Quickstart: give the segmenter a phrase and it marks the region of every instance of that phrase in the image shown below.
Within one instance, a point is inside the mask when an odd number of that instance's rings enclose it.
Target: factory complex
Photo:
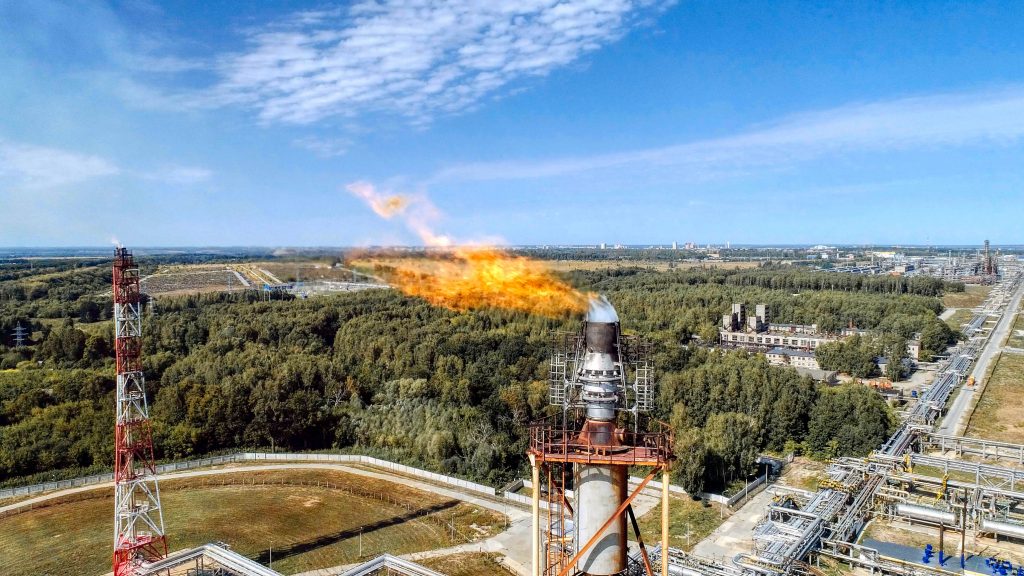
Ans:
[[[822,564],[845,565],[863,573],[905,576],[944,576],[974,573],[1015,569],[994,556],[980,565],[989,540],[1024,543],[1024,445],[958,436],[969,407],[964,399],[984,373],[1024,298],[1024,274],[1017,266],[1006,266],[985,303],[977,308],[964,330],[969,336],[933,366],[933,379],[899,413],[900,423],[892,437],[865,458],[840,457],[830,462],[812,489],[774,484],[768,470],[787,465],[776,455],[759,455],[765,473],[733,496],[684,494],[688,498],[711,498],[750,523],[728,522],[690,552],[670,545],[671,493],[683,491],[670,483],[677,431],[651,417],[659,399],[651,343],[642,335],[623,333],[617,311],[603,296],[590,298],[589,309],[576,331],[553,333],[546,397],[552,416],[529,425],[528,457],[531,476],[501,490],[394,465],[393,482],[418,476],[443,487],[437,489],[509,514],[506,532],[485,542],[458,545],[452,550],[485,550],[508,555],[502,571],[523,576],[819,576]],[[118,247],[112,269],[117,374],[112,562],[114,576],[283,576],[273,566],[232,550],[230,542],[212,542],[178,551],[169,548],[158,479],[169,468],[156,466],[142,360],[142,304],[138,267],[130,251]],[[719,346],[763,352],[768,361],[833,383],[836,374],[822,371],[814,350],[865,332],[852,326],[835,333],[823,333],[818,326],[773,322],[769,305],[735,303],[719,325]],[[412,558],[384,553],[358,563],[306,572],[301,576],[445,576]],[[864,536],[872,523],[939,536],[918,561],[913,546]],[[355,455],[306,455],[312,461],[344,460],[380,467],[389,464]],[[660,505],[658,529],[637,519]],[[916,361],[921,343],[912,340],[906,351]]]

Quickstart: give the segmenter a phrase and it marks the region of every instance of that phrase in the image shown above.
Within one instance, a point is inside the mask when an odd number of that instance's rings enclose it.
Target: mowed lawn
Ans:
[[[1021,409],[1021,400],[1024,396],[1024,355],[1004,353],[1000,355],[987,383],[984,383],[984,391],[971,418],[965,436],[1015,443],[1024,443],[1024,413]]]
[[[497,513],[401,485],[332,471],[307,470],[261,472],[208,476],[162,483],[160,487],[171,551],[216,541],[226,542],[238,552],[267,564],[273,548],[273,567],[285,574],[355,562],[384,553],[400,554],[433,549],[484,538],[501,530],[505,520]],[[0,571],[5,576],[99,575],[109,572],[112,543],[112,495],[109,489],[75,495],[89,499],[65,502],[0,519]],[[358,555],[362,531],[362,556]]]
[[[971,309],[965,308],[960,308],[950,317],[946,321],[947,325],[953,330],[959,332],[964,327],[962,326],[974,318],[974,314]]]

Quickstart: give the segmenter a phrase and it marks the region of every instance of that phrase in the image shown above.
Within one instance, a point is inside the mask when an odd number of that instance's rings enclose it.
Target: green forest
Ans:
[[[207,295],[160,299],[157,314],[145,316],[145,370],[158,459],[179,459],[244,448],[363,452],[495,485],[524,473],[527,424],[550,413],[547,403],[548,358],[552,332],[577,329],[580,318],[551,319],[502,310],[449,311],[386,289],[297,300],[260,301],[257,295]],[[677,480],[690,490],[717,489],[751,472],[757,453],[798,450],[821,458],[867,452],[887,437],[896,422],[890,409],[874,391],[860,386],[824,387],[788,368],[770,367],[762,355],[689,346],[694,337],[709,335],[732,302],[769,303],[775,320],[841,327],[853,323],[890,343],[936,326],[942,291],[964,288],[935,281],[898,282],[782,268],[748,271],[657,271],[627,268],[569,274],[567,279],[579,288],[606,294],[618,310],[626,333],[643,334],[655,341],[656,376],[660,386],[656,418],[670,423],[676,430]],[[81,263],[25,272],[16,266],[0,266],[0,363],[0,482],[7,485],[103,470],[111,467],[114,378],[107,263]],[[25,348],[15,349],[9,334],[18,322],[31,327],[36,337]],[[925,346],[934,352],[957,335],[945,332]]]

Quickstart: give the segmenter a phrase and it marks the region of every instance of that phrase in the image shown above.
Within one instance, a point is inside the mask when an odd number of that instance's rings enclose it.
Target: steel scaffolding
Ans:
[[[113,285],[116,364],[117,369],[116,386],[115,462],[114,475],[115,498],[114,503],[114,542],[113,565],[114,576],[135,575],[143,562],[156,560],[167,555],[167,547],[153,452],[152,438],[141,358],[142,345],[141,300],[138,268],[130,251],[118,246],[113,267]]]

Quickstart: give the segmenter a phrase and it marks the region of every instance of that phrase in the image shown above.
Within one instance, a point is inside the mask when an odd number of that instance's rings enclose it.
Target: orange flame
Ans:
[[[588,297],[556,277],[543,263],[524,257],[512,255],[493,247],[459,247],[447,253],[418,259],[406,258],[391,260],[377,270],[394,286],[409,295],[420,297],[435,305],[457,310],[466,310],[480,308],[504,308],[552,317],[584,312],[587,308]]]
[[[420,297],[435,305],[457,310],[484,308],[504,308],[552,317],[557,317],[572,313],[582,313],[587,310],[589,297],[560,279],[542,262],[514,255],[495,247],[462,246],[421,258],[388,258],[383,261],[371,262],[388,282],[408,295]],[[359,182],[348,185],[348,190],[368,203],[377,214],[385,218],[400,214],[405,225],[419,236],[428,247],[449,247],[453,242],[446,236],[435,234],[427,222],[439,213],[426,198],[417,198],[415,202],[403,196],[378,193],[371,184]],[[394,211],[386,209],[392,204],[397,207]]]

